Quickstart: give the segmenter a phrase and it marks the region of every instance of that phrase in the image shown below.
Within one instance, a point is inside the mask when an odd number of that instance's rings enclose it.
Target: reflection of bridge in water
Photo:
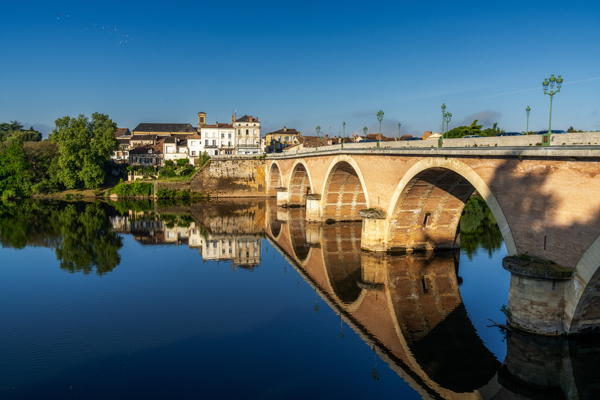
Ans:
[[[282,209],[271,203],[267,215],[267,237],[318,293],[379,355],[397,373],[425,398],[464,399],[592,398],[599,393],[598,360],[600,353],[599,345],[587,345],[561,338],[541,338],[515,333],[508,333],[508,355],[503,366],[484,345],[468,316],[460,295],[458,283],[458,252],[424,253],[399,256],[361,251],[361,223],[343,222],[333,224],[307,223],[303,208]]]

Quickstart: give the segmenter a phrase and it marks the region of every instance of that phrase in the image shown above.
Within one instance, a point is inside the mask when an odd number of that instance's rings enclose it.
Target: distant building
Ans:
[[[176,160],[181,159],[188,158],[187,138],[181,137],[172,136],[164,138],[163,143],[163,156],[165,161],[170,160]]]
[[[200,134],[202,138],[204,147],[208,154],[209,155],[228,155],[235,154],[234,133],[234,129],[232,124],[218,123],[214,124],[206,124],[202,125]]]
[[[199,156],[204,152],[204,146],[202,141],[202,137],[199,133],[198,135],[192,135],[187,137],[188,158],[189,158],[192,165],[197,165],[197,161]]]
[[[287,147],[291,145],[300,143],[301,133],[295,129],[288,129],[285,125],[282,129],[268,133],[265,136],[266,152],[274,152],[282,149]]]
[[[261,128],[261,124],[256,117],[245,115],[237,120],[234,112],[232,118],[232,123],[235,130],[236,138],[236,154],[260,154]]]
[[[160,136],[183,135],[194,135],[199,132],[190,124],[180,123],[140,123],[132,132],[133,136],[140,135],[155,135]]]
[[[437,132],[425,131],[422,137],[423,140],[432,139],[437,139],[443,136],[441,133]]]
[[[115,136],[117,139],[122,138],[129,138],[131,137],[131,133],[129,129],[127,128],[117,128],[117,130],[115,132]]]
[[[129,164],[132,166],[140,166],[144,167],[149,166],[161,166],[164,164],[163,151],[163,145],[164,145],[162,140],[158,140],[153,144],[143,145],[133,148],[129,150]]]

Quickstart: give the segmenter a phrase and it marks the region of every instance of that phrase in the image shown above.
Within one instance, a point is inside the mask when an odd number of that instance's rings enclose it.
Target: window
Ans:
[[[247,147],[249,143],[249,139],[246,139],[246,145]]]
[[[228,135],[229,140],[230,138],[231,140],[231,136],[232,136],[230,132]]]
[[[196,146],[196,141],[191,141],[191,146]]]
[[[256,135],[256,129],[253,130],[253,135]]]
[[[224,133],[221,133],[221,139],[224,139],[225,135],[224,137]]]
[[[212,140],[212,145],[215,146],[216,146],[216,140]]]
[[[196,156],[197,155],[195,150],[194,149],[191,153],[192,156]]]
[[[166,153],[170,153],[168,154],[174,153],[174,147],[172,146],[167,146],[166,149]]]
[[[241,135],[241,129],[238,129],[238,135]]]
[[[250,134],[249,133],[249,131],[247,128],[246,130],[246,135]]]
[[[209,144],[209,140],[205,140],[205,145],[208,146]]]

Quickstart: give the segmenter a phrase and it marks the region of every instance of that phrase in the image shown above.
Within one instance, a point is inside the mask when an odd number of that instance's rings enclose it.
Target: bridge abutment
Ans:
[[[509,324],[518,329],[533,333],[547,335],[561,335],[567,333],[568,328],[565,318],[565,293],[573,273],[572,269],[566,268],[545,260],[529,256],[508,256],[503,261],[503,267],[511,273],[511,278],[508,305],[507,319]]]

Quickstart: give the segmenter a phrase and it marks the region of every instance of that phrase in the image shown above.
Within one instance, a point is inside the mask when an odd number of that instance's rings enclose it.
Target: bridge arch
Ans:
[[[289,186],[288,190],[289,196],[288,204],[293,205],[305,205],[304,195],[307,187],[313,188],[312,181],[308,168],[305,162],[302,160],[297,159],[292,166],[292,171],[289,178]]]
[[[442,247],[453,248],[455,236],[464,204],[475,189],[483,197],[495,218],[504,239],[509,255],[518,255],[516,244],[505,216],[497,200],[483,179],[472,168],[459,160],[433,157],[423,159],[411,167],[401,179],[392,197],[387,213],[388,231],[386,240],[388,248],[405,247],[412,249],[427,249],[431,246],[429,242],[437,235],[435,239]],[[437,232],[433,232],[433,227],[437,228]]]
[[[353,158],[347,155],[339,155],[332,160],[327,171],[321,199],[322,219],[327,220],[345,221],[362,220],[358,213],[360,209],[368,208],[370,203],[365,181],[359,166]]]
[[[281,170],[277,161],[272,161],[269,171],[267,193],[271,196],[276,196],[277,192],[274,190],[279,187],[283,187],[282,177]]]
[[[581,333],[592,330],[597,330],[600,326],[600,237],[598,237],[587,250],[581,258],[575,268],[572,280],[565,293],[566,314],[569,333]]]

